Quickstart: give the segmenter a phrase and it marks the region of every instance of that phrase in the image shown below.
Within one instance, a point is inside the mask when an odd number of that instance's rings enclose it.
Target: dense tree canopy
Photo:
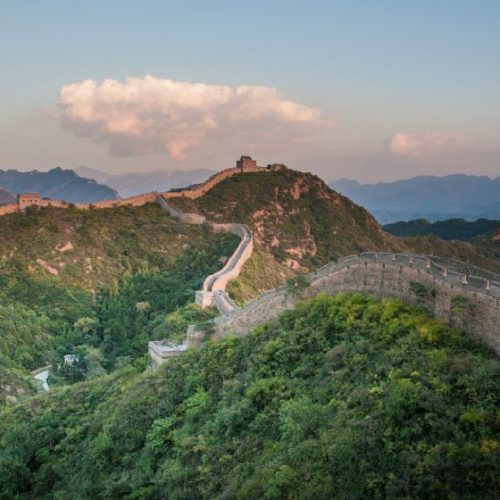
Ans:
[[[0,414],[0,490],[6,498],[335,498],[494,498],[498,493],[500,471],[498,398],[500,363],[494,354],[463,334],[394,299],[379,301],[354,294],[333,297],[322,295],[299,306],[245,337],[212,342],[172,360],[153,373],[132,367],[30,399]]]

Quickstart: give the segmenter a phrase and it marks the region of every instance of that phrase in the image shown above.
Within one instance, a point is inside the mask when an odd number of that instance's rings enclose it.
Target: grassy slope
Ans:
[[[130,371],[57,391],[48,396],[34,398],[8,410],[0,416],[0,490],[6,498],[22,497],[138,498],[186,498],[494,498],[498,492],[500,474],[498,412],[499,362],[495,355],[460,333],[395,300],[376,301],[355,295],[331,297],[320,296],[248,336],[207,345],[169,362],[157,372],[138,374]]]
[[[310,270],[338,257],[365,251],[421,252],[458,258],[494,270],[500,270],[500,263],[479,254],[476,248],[465,242],[445,242],[433,237],[401,238],[386,233],[376,221],[366,210],[332,190],[315,175],[290,170],[271,173],[255,173],[234,176],[220,183],[202,197],[195,200],[177,199],[171,201],[186,211],[197,211],[216,221],[244,222],[252,227],[258,252],[249,266],[245,266],[242,276],[229,286],[239,300],[249,299],[258,292],[275,286],[294,273]]]

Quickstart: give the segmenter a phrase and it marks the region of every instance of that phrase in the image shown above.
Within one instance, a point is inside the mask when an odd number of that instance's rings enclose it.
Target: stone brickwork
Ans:
[[[0,215],[16,212],[22,212],[29,207],[45,207],[68,208],[72,206],[82,210],[95,209],[112,208],[126,206],[141,206],[147,203],[153,203],[156,201],[157,193],[147,193],[128,198],[115,200],[105,200],[96,202],[92,204],[74,203],[70,203],[66,201],[45,198],[41,198],[39,194],[35,193],[22,193],[17,195],[17,203],[0,207]]]
[[[492,273],[486,272],[487,277],[467,275],[447,268],[434,262],[425,256],[383,253],[366,253],[359,256],[347,257],[329,264],[306,276],[309,285],[301,295],[300,299],[310,298],[322,292],[334,295],[343,292],[357,292],[378,297],[397,297],[406,303],[424,305],[435,317],[443,319],[454,325],[465,329],[491,347],[496,353],[500,355],[500,278],[495,274],[495,280],[490,279]],[[266,292],[243,308],[218,317],[214,320],[215,338],[221,338],[232,334],[243,335],[249,333],[253,327],[276,317],[282,312],[293,307],[298,298],[289,292],[285,285],[277,289]],[[420,283],[428,293],[420,296],[413,291],[412,283]],[[464,303],[468,305],[461,312],[457,304]]]
[[[179,345],[173,346],[167,344],[162,341],[151,341],[148,345],[148,353],[151,360],[152,369],[156,369],[168,359],[179,355],[187,349],[188,345],[184,343]]]
[[[195,295],[195,303],[203,307],[216,306],[221,313],[226,313],[237,308],[236,306],[226,293],[224,296],[214,292],[224,292],[228,282],[238,276],[242,267],[246,261],[251,256],[253,249],[253,240],[251,231],[246,225],[234,223],[218,223],[208,222],[204,216],[197,214],[183,212],[171,205],[163,194],[157,196],[157,201],[161,208],[168,212],[170,216],[174,217],[186,223],[193,224],[200,224],[207,223],[215,231],[230,232],[239,236],[241,240],[238,246],[226,263],[223,268],[213,274],[208,276],[204,281],[203,290],[197,291]]]
[[[156,201],[162,209],[168,213],[171,216],[178,219],[182,222],[190,224],[202,224],[206,222],[206,218],[202,215],[194,213],[185,213],[172,206],[167,200],[164,194],[158,194],[156,200]]]
[[[241,159],[236,162],[236,167],[240,169],[242,172],[246,170],[248,171],[257,168],[257,164],[255,160],[253,160],[250,156],[246,156],[244,155],[239,158]]]
[[[243,265],[251,255],[253,250],[253,240],[251,232],[247,225],[233,223],[223,224],[210,223],[211,227],[216,231],[221,231],[230,232],[239,236],[241,240],[237,248],[222,269],[206,278],[203,287],[203,291],[223,291],[230,280],[236,278],[239,274]]]
[[[31,206],[41,206],[42,200],[38,193],[23,193],[17,195],[17,199],[18,209],[22,211]]]

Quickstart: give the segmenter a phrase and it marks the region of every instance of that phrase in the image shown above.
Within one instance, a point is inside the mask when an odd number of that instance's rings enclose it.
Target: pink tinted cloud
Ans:
[[[189,151],[210,141],[223,143],[240,138],[251,138],[254,143],[264,146],[271,141],[285,137],[294,138],[329,126],[329,122],[323,119],[318,109],[288,99],[278,90],[270,87],[244,85],[235,87],[161,79],[149,75],[139,78],[128,78],[123,82],[109,79],[99,83],[89,80],[63,86],[59,95],[62,126],[78,136],[89,137],[107,144],[110,154],[116,156],[130,156],[166,151],[172,159],[183,160]]]
[[[439,154],[459,151],[471,148],[475,144],[469,139],[460,135],[441,132],[434,132],[418,134],[400,132],[395,134],[390,140],[389,145],[389,150],[393,153],[398,155],[421,156],[429,156]]]

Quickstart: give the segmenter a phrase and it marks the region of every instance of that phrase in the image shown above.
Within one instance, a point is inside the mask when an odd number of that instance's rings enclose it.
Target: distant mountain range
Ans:
[[[164,191],[176,188],[181,188],[204,181],[211,175],[216,171],[205,169],[197,169],[184,171],[178,170],[171,171],[159,170],[148,172],[134,172],[115,175],[106,173],[99,170],[83,166],[81,166],[73,170],[80,176],[93,179],[114,189],[124,198],[147,192],[156,191]]]
[[[12,194],[7,191],[0,188],[0,205],[4,205],[14,203],[16,199],[15,198]]]
[[[37,192],[43,197],[48,197],[54,199],[60,199],[77,203],[92,203],[96,201],[107,199],[114,199],[118,198],[118,193],[109,187],[98,183],[95,180],[81,177],[71,170],[65,170],[58,167],[46,172],[42,172],[35,170],[27,172],[22,172],[15,170],[0,170],[0,187],[14,195],[18,193],[27,192]]]
[[[330,186],[364,207],[368,210],[383,224],[404,220],[419,219],[423,218],[433,221],[455,218],[462,218],[468,220],[475,220],[479,218],[500,219],[500,177],[493,179],[485,176],[463,175],[456,174],[442,177],[430,176],[420,176],[405,180],[372,184],[361,184],[357,181],[345,179],[331,182]]]

